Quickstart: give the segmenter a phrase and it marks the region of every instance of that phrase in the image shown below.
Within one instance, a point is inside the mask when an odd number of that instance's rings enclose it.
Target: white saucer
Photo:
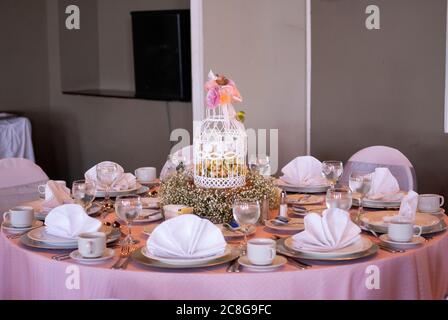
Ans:
[[[250,262],[247,256],[244,256],[240,257],[238,261],[240,265],[253,271],[262,272],[266,272],[273,271],[281,267],[287,263],[287,259],[285,257],[277,255],[271,264],[267,265],[259,266],[261,265],[255,265]]]
[[[417,211],[424,214],[429,214],[438,215],[445,214],[445,209],[441,208],[435,211]]]
[[[115,256],[115,252],[114,250],[110,248],[106,248],[106,249],[101,257],[93,258],[85,258],[80,254],[78,250],[76,250],[70,253],[70,258],[80,263],[88,264],[92,264],[101,263],[105,261],[114,257]]]
[[[421,245],[425,242],[425,238],[424,238],[420,236],[413,236],[411,242],[398,242],[391,240],[387,234],[384,234],[379,237],[382,242],[388,246],[392,248],[405,250],[407,249],[411,249],[417,247]]]
[[[31,227],[13,227],[10,223],[5,221],[1,224],[1,228],[11,233],[15,233],[16,232],[18,233],[30,230],[33,228],[41,227],[43,224],[43,222],[35,219]]]

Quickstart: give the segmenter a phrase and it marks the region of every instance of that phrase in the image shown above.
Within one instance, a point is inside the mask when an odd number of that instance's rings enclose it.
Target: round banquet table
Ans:
[[[20,241],[7,239],[5,232],[0,233],[0,299],[176,299],[180,300],[203,299],[236,299],[240,300],[265,299],[280,300],[291,299],[444,299],[448,293],[448,233],[444,232],[435,236],[421,247],[401,253],[391,253],[381,250],[374,256],[348,263],[328,263],[312,261],[312,269],[301,270],[292,265],[287,264],[277,271],[262,273],[252,272],[242,269],[240,273],[226,273],[228,264],[216,267],[193,270],[165,270],[145,267],[132,260],[125,271],[109,269],[117,257],[99,265],[81,265],[70,260],[60,261],[52,260],[51,256],[59,252],[34,249],[23,246]],[[376,266],[379,271],[379,289],[368,288],[370,266]],[[141,239],[140,245],[145,245],[147,237],[142,232],[143,226],[135,225],[132,233]],[[75,271],[79,273],[79,288],[68,284]],[[259,226],[255,236],[260,237],[272,235],[266,228]],[[112,221],[116,218],[112,213],[107,220]]]

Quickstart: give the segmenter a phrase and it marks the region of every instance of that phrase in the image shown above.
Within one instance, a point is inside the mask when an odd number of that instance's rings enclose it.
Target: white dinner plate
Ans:
[[[112,190],[109,192],[109,196],[111,197],[115,197],[123,195],[128,195],[126,194],[134,193],[139,190],[142,186],[141,184],[137,183],[136,183],[134,187],[124,190]],[[105,190],[97,190],[95,196],[96,197],[101,197],[99,198],[105,197]]]
[[[163,216],[160,210],[148,209],[143,209],[142,212],[144,214],[143,216],[139,216],[137,219],[133,220],[133,223],[148,223],[161,220],[163,217]]]
[[[359,240],[352,244],[343,248],[338,249],[331,251],[318,251],[306,250],[301,248],[297,248],[297,246],[294,242],[294,238],[290,237],[285,240],[284,244],[287,248],[294,251],[303,253],[308,255],[312,255],[317,258],[336,257],[340,257],[344,256],[355,255],[368,250],[372,247],[373,243],[371,240],[365,237],[361,237]]]
[[[363,201],[363,207],[367,208],[378,209],[396,209],[400,208],[402,198],[406,195],[406,192],[399,192],[395,197],[397,198],[393,199],[374,199],[364,198]],[[354,193],[353,196],[353,205],[358,206],[359,206],[359,198],[358,194]]]
[[[227,246],[225,250],[221,253],[214,255],[210,256],[191,259],[185,258],[171,258],[155,256],[149,253],[146,246],[141,247],[141,253],[146,257],[166,264],[177,265],[186,265],[184,266],[204,264],[209,261],[221,258],[231,253],[231,247]]]
[[[324,202],[325,198],[324,196],[320,196],[308,194],[289,194],[286,199],[287,203],[291,205],[298,205],[302,206],[307,205],[313,205],[320,204]]]
[[[32,226],[23,228],[23,227],[17,228],[19,227],[13,227],[10,223],[9,221],[3,221],[2,225],[1,226],[2,229],[11,233],[15,233],[15,232],[19,233],[24,232],[28,230],[30,230],[34,228],[41,227],[43,224],[43,222],[38,220],[34,220]]]
[[[222,233],[225,238],[239,238],[244,237],[244,233],[240,230],[233,231],[226,228],[221,224],[217,224],[218,228],[220,229]],[[256,227],[254,226],[250,226],[249,229],[247,236],[249,236],[253,235],[256,231]]]
[[[70,258],[80,263],[87,264],[92,264],[103,263],[103,262],[112,258],[116,255],[114,250],[110,248],[106,248],[102,256],[94,258],[86,258],[81,255],[78,250],[72,251],[70,254]]]
[[[253,271],[262,272],[268,272],[273,271],[283,266],[287,263],[287,259],[283,256],[277,255],[271,264],[262,266],[260,265],[255,265],[250,262],[247,256],[241,256],[238,261],[238,263],[244,267],[249,269]]]
[[[399,249],[404,250],[411,249],[417,247],[421,245],[426,242],[425,238],[424,238],[420,236],[414,235],[411,241],[409,242],[399,242],[391,240],[387,234],[382,234],[379,238],[385,245],[394,249]]]
[[[328,184],[324,185],[303,186],[297,185],[292,185],[285,182],[280,179],[275,179],[274,184],[281,188],[283,190],[288,192],[305,193],[325,193],[330,186]]]
[[[100,203],[94,202],[91,206],[87,208],[86,213],[90,216],[97,214],[101,209],[102,208]],[[46,217],[50,211],[43,210],[41,206],[40,205],[39,210],[35,210],[35,218],[39,220],[44,221]]]
[[[65,238],[52,235],[46,232],[46,226],[43,226],[32,230],[28,233],[28,237],[32,240],[39,242],[42,242],[48,244],[62,246],[66,246],[73,245],[77,244],[78,238]],[[99,232],[103,232],[107,235],[111,234],[112,228],[107,226],[102,225]]]
[[[77,242],[75,243],[70,244],[66,245],[55,245],[39,241],[36,241],[29,238],[29,233],[27,233],[20,237],[20,241],[23,245],[34,248],[50,250],[60,250],[73,249],[77,249],[78,245]],[[113,231],[108,235],[107,240],[106,242],[109,244],[114,242],[118,240],[119,239],[121,234],[119,229],[113,229]]]
[[[382,229],[387,230],[388,223],[384,219],[388,217],[392,217],[398,215],[398,211],[374,211],[370,212],[366,212],[362,215],[361,220],[367,227],[374,226],[372,227],[377,227]],[[434,227],[439,224],[440,218],[436,216],[429,214],[417,212],[415,218],[414,224],[419,226],[426,231]]]
[[[304,222],[303,218],[290,218],[290,222],[288,224],[284,225],[277,225],[272,222],[276,219],[265,220],[265,226],[269,228],[274,230],[281,231],[298,232],[304,230]]]

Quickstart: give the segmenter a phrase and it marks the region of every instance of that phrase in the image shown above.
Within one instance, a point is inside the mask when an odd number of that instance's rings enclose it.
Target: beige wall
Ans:
[[[203,0],[204,44],[204,72],[207,73],[211,69],[218,73],[223,73],[234,79],[243,95],[244,102],[235,108],[247,111],[246,128],[279,129],[279,161],[280,167],[296,156],[306,154],[306,19],[305,0]]]
[[[448,197],[448,137],[444,132],[444,88],[445,78],[446,0],[378,0],[374,2],[381,9],[381,30],[369,31],[365,28],[365,8],[373,1],[363,0],[344,0],[334,1],[312,0],[312,46],[313,58],[312,81],[312,153],[323,159],[334,158],[346,160],[359,149],[373,145],[388,145],[399,149],[409,157],[416,170],[419,192],[442,193]]]

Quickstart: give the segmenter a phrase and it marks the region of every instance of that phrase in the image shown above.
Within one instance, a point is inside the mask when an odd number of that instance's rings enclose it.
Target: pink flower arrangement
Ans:
[[[211,70],[209,74],[209,79],[205,85],[205,89],[207,92],[206,100],[206,104],[208,108],[213,109],[220,105],[226,105],[231,104],[235,102],[242,102],[242,98],[241,95],[233,81],[221,75],[215,75]]]

